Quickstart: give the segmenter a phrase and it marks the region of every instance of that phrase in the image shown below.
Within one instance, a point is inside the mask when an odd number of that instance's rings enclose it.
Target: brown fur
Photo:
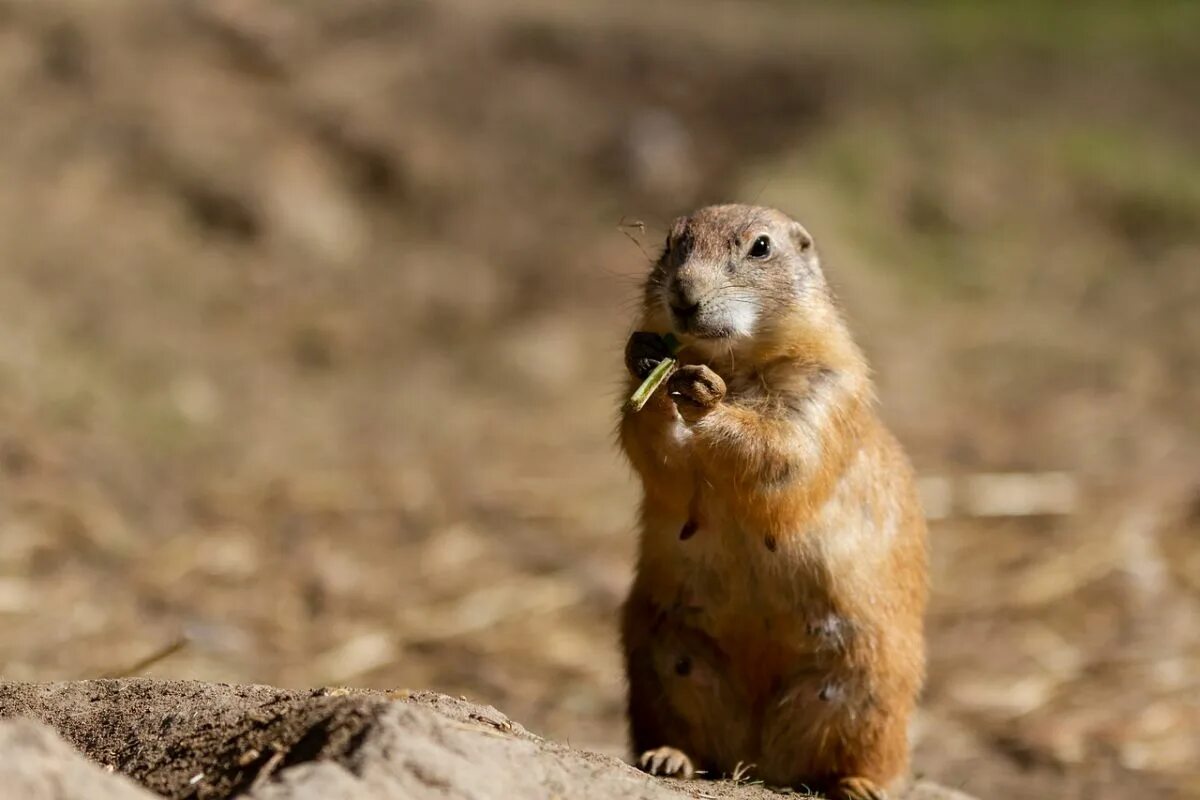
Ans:
[[[709,775],[730,774],[741,764],[769,784],[816,788],[847,799],[877,797],[907,770],[907,725],[924,677],[923,617],[926,595],[926,532],[907,459],[876,416],[868,370],[829,291],[806,230],[777,211],[741,206],[717,206],[677,221],[648,282],[639,331],[675,332],[686,345],[679,355],[682,368],[641,412],[623,411],[619,439],[644,486],[637,577],[623,611],[622,630],[629,687],[629,722],[636,751],[675,747]],[[771,257],[756,260],[748,255],[755,237],[771,236]],[[696,302],[695,317],[685,323],[671,314],[671,304]]]

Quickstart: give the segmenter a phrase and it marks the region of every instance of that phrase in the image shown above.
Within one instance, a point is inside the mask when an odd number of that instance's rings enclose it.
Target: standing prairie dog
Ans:
[[[849,332],[820,268],[812,238],[800,224],[772,209],[727,204],[702,209],[674,223],[663,252],[647,278],[642,317],[625,350],[631,390],[667,355],[661,336],[672,332],[681,343],[678,369],[641,410],[623,409],[620,443],[643,483],[637,574],[622,614],[622,638],[629,686],[628,711],[632,742],[643,770],[686,778],[699,771],[715,777],[741,770],[772,785],[810,788],[844,800],[879,800],[907,772],[907,728],[924,676],[923,616],[927,593],[926,530],[908,460],[876,415],[868,366]]]

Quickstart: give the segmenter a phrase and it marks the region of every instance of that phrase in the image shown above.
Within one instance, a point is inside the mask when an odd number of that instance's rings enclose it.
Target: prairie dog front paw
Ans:
[[[724,399],[727,390],[724,380],[714,371],[706,365],[687,365],[679,368],[669,379],[667,385],[668,394],[675,403],[680,415],[689,422],[694,422],[709,413]]]

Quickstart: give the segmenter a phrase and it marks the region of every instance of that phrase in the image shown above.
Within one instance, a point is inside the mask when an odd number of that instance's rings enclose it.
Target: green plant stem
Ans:
[[[678,364],[677,358],[673,358],[683,346],[671,332],[660,337],[671,356],[660,361],[634,392],[628,402],[630,407],[636,412],[643,408],[654,393],[675,370]]]
[[[629,399],[630,407],[635,411],[640,411],[646,404],[651,396],[674,371],[677,365],[676,358],[663,358],[655,367],[634,392]]]

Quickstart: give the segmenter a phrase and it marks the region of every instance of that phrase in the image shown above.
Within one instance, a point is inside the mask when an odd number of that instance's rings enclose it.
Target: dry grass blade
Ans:
[[[639,235],[645,236],[646,226],[644,222],[640,220],[630,220],[623,216],[617,227],[621,233],[633,243],[647,260],[652,262],[654,260],[651,255],[647,252],[641,241],[630,232],[631,229],[638,231]]]
[[[111,679],[135,676],[181,651],[190,644],[190,639],[186,636],[180,636],[142,659],[127,667],[104,674],[102,677]]]

